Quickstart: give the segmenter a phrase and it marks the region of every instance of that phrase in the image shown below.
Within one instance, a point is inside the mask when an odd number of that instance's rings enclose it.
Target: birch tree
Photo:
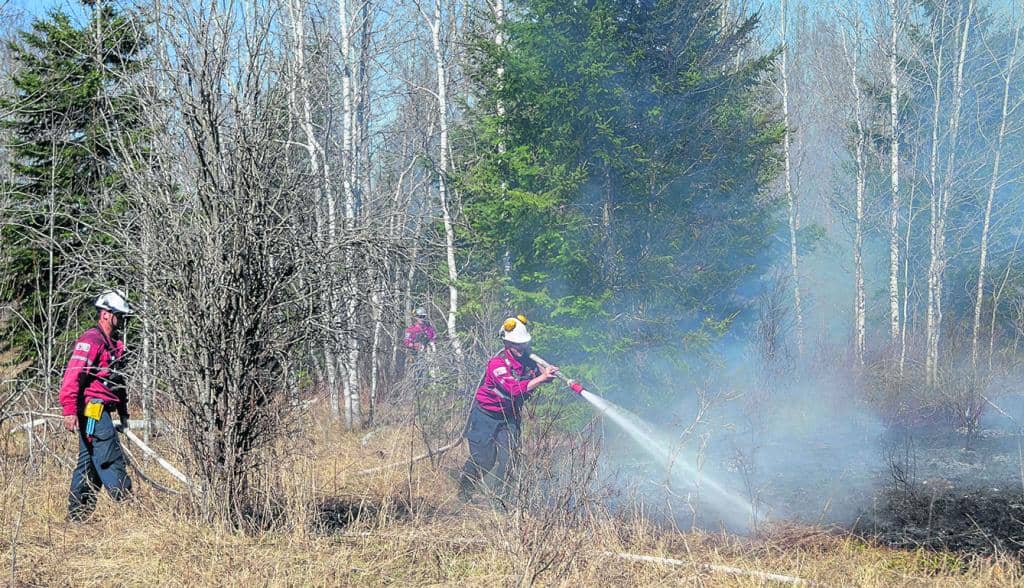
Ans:
[[[329,253],[338,249],[338,232],[335,196],[330,183],[331,174],[329,161],[325,156],[325,151],[314,127],[309,76],[305,55],[306,38],[305,31],[305,2],[301,0],[287,0],[291,64],[292,83],[289,89],[290,112],[297,112],[300,126],[304,139],[303,146],[306,152],[316,206],[326,205],[326,215],[319,223],[325,225],[323,248]],[[326,337],[322,348],[331,414],[336,418],[340,415],[340,397],[337,379],[338,363],[336,347],[333,337]],[[332,317],[339,311],[336,297],[331,287],[324,290],[324,305]]]
[[[779,22],[781,39],[783,43],[780,58],[780,74],[783,123],[785,129],[783,134],[784,186],[788,215],[790,265],[793,294],[795,329],[797,341],[798,354],[803,355],[804,339],[803,314],[801,296],[797,239],[797,231],[799,227],[798,204],[793,187],[792,155],[791,142],[792,129],[791,125],[788,64],[787,9],[788,0],[780,0],[780,9]]]
[[[851,14],[846,14],[845,18],[850,21],[851,32],[844,27],[840,34],[844,53],[849,69],[850,92],[853,98],[855,183],[855,207],[853,256],[854,270],[854,320],[855,356],[858,363],[863,365],[865,352],[865,296],[863,246],[866,183],[868,171],[866,159],[867,137],[864,120],[865,110],[865,100],[861,86],[860,73],[863,49],[862,18],[857,10]],[[847,37],[852,32],[852,38]]]
[[[899,222],[901,202],[900,193],[900,149],[899,72],[898,64],[899,60],[900,11],[899,0],[888,0],[888,8],[890,25],[888,51],[888,76],[890,135],[890,154],[889,165],[891,198],[889,212],[889,277],[888,283],[890,346],[895,354],[901,334],[899,285],[900,255],[899,240]],[[898,373],[902,376],[902,361]]]
[[[418,3],[417,7],[423,20],[429,31],[436,78],[435,93],[439,127],[439,135],[435,167],[438,197],[444,234],[444,247],[447,272],[449,299],[447,315],[447,329],[449,339],[456,357],[462,355],[457,329],[457,319],[459,290],[457,281],[459,277],[456,262],[454,215],[455,208],[449,186],[450,165],[448,75],[446,49],[442,41],[447,15],[443,9],[443,0],[434,0],[429,7]]]
[[[993,151],[993,160],[982,224],[981,241],[980,245],[971,337],[971,368],[977,371],[979,334],[982,310],[984,302],[984,290],[988,256],[988,250],[994,199],[1001,179],[1001,168],[1009,118],[1012,113],[1010,106],[1010,97],[1012,85],[1015,78],[1019,47],[1022,20],[1019,18],[1014,30],[1012,47],[1006,59],[1006,67],[1001,73],[1003,84],[999,126]]]
[[[358,178],[358,165],[355,159],[356,132],[355,115],[356,90],[354,86],[353,73],[356,66],[353,60],[353,31],[354,11],[348,0],[338,0],[337,11],[339,30],[338,42],[340,59],[342,117],[341,132],[341,179],[343,198],[344,230],[350,233],[356,231],[358,220],[356,189]],[[354,429],[361,421],[361,411],[359,367],[361,342],[355,327],[360,297],[360,274],[352,270],[355,266],[354,251],[346,247],[343,267],[349,269],[345,291],[344,315],[345,335],[343,346],[342,372],[344,376],[345,424],[348,429]]]
[[[964,86],[964,68],[966,60],[975,0],[969,0],[965,9],[962,4],[955,25],[958,50],[956,58],[955,75],[951,91],[953,103],[947,124],[949,136],[946,146],[947,154],[946,163],[941,183],[938,177],[940,110],[942,87],[942,46],[940,45],[936,64],[935,101],[933,123],[933,142],[931,168],[930,235],[930,258],[928,274],[926,377],[929,384],[936,382],[942,324],[942,311],[943,281],[947,261],[946,252],[946,226],[955,173]],[[947,5],[942,5],[942,20],[946,18]]]

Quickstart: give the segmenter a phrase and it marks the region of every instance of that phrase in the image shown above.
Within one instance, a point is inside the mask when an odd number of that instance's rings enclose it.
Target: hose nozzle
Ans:
[[[570,379],[560,372],[555,375],[556,377],[564,381],[569,387],[573,391],[578,394],[581,394],[586,391],[582,384],[576,380]],[[532,360],[542,367],[549,366],[550,363],[532,352],[529,356]]]

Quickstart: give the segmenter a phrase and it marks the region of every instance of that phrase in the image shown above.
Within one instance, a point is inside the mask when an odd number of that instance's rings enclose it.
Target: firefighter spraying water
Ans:
[[[557,376],[558,368],[546,363],[542,368],[531,360],[531,336],[526,327],[527,319],[520,315],[505,320],[500,331],[504,349],[489,360],[476,392],[465,431],[470,454],[461,473],[459,483],[459,498],[467,501],[489,473],[496,481],[497,498],[507,498],[519,446],[522,406],[538,386],[549,382]]]
[[[477,390],[465,432],[470,455],[460,475],[459,498],[467,501],[489,473],[496,481],[498,498],[506,497],[519,445],[521,408],[537,387],[557,378],[625,432],[662,468],[666,470],[674,486],[699,487],[722,521],[733,527],[747,527],[757,522],[755,511],[751,503],[696,468],[693,464],[694,460],[674,450],[673,442],[661,435],[637,415],[587,390],[580,382],[569,377],[548,361],[532,352],[526,317],[521,315],[507,319],[499,332],[505,348],[490,359]]]

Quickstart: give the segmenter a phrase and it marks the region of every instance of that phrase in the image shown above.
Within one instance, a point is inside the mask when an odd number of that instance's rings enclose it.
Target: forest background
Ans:
[[[474,384],[480,359],[497,349],[496,327],[507,314],[527,314],[539,352],[608,397],[665,425],[688,420],[717,402],[748,421],[803,394],[819,398],[836,419],[850,409],[887,424],[932,424],[974,432],[994,400],[1014,402],[1024,324],[1024,275],[1020,261],[1024,120],[1020,6],[993,0],[898,0],[822,3],[685,0],[640,2],[281,0],[254,2],[164,0],[148,3],[0,3],[4,25],[0,223],[6,407],[50,408],[70,344],[90,319],[90,301],[100,287],[121,287],[140,311],[130,330],[133,393],[144,418],[185,414],[186,456],[209,489],[201,508],[209,517],[237,519],[276,432],[288,429],[284,407],[323,398],[333,419],[348,430],[372,426],[418,394],[404,391],[412,365],[398,341],[415,308],[424,305],[439,328],[429,391],[456,404]],[[583,425],[589,413],[566,394],[548,395],[538,409],[568,427]]]

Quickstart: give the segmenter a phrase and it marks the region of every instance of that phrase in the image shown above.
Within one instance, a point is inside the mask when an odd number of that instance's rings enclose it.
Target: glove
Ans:
[[[125,412],[119,412],[120,423],[115,426],[115,430],[122,433],[130,428],[129,419],[129,415]]]

